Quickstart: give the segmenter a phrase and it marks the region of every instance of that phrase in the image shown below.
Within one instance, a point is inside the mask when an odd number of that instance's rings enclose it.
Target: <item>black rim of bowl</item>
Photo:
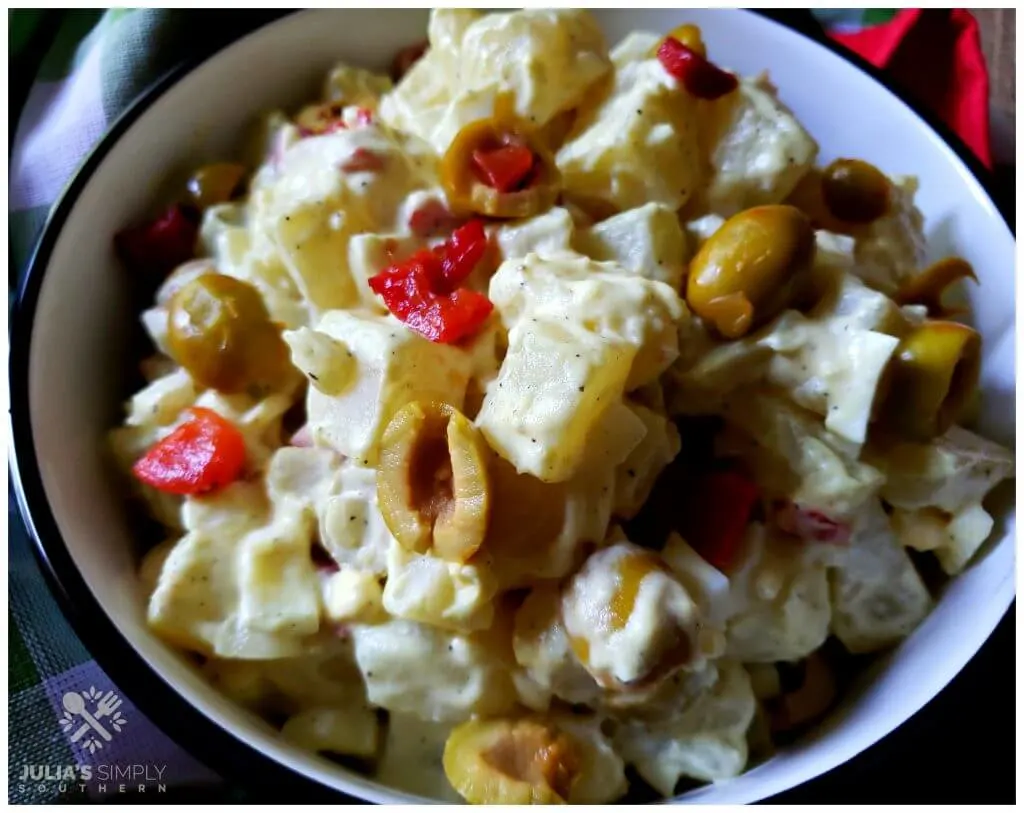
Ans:
[[[37,303],[50,257],[64,224],[86,184],[129,127],[170,87],[233,42],[179,63],[146,89],[119,117],[76,172],[49,216],[20,286],[12,317],[9,376],[11,434],[13,441],[9,466],[19,508],[47,583],[75,631],[102,669],[131,696],[133,703],[166,734],[223,777],[248,784],[275,796],[338,801],[344,794],[297,773],[270,758],[196,710],[135,651],[95,599],[70,556],[46,498],[32,437],[28,385],[32,333]],[[984,190],[1012,233],[1013,229],[994,194],[993,176],[946,125],[912,101],[892,80],[864,60],[827,39],[822,33],[787,25],[771,13],[756,12],[846,59],[902,101],[955,152]],[[279,18],[256,25],[245,37],[277,22]]]

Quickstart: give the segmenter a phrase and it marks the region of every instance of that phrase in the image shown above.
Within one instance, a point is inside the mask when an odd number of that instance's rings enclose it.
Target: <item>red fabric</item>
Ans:
[[[835,41],[849,48],[874,65],[891,73],[901,87],[940,117],[967,145],[986,167],[991,167],[989,132],[989,80],[976,20],[965,9],[939,10],[906,9],[899,12],[892,21],[853,32],[834,31],[829,34]]]

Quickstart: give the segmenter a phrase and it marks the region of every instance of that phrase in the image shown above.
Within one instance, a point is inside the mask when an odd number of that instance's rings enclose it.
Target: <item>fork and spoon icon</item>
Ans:
[[[99,701],[94,714],[86,710],[85,700],[79,692],[71,691],[64,694],[62,700],[64,708],[70,715],[81,717],[85,722],[70,737],[70,742],[77,742],[91,729],[108,742],[112,741],[112,736],[102,725],[98,720],[111,714],[121,706],[122,700],[109,690]]]

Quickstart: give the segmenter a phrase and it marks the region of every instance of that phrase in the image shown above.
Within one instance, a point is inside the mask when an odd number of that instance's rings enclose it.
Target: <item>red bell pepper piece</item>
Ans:
[[[376,172],[382,170],[385,164],[384,159],[381,155],[374,151],[363,147],[358,147],[353,152],[341,165],[340,168],[343,172]]]
[[[194,211],[180,204],[173,204],[158,219],[123,230],[114,237],[115,249],[123,262],[134,273],[162,278],[183,263],[193,258],[199,227],[198,217]]]
[[[533,153],[528,147],[521,145],[508,145],[490,150],[475,149],[472,153],[472,158],[474,173],[481,182],[503,193],[514,191],[522,187],[524,181],[529,175],[534,165],[535,157]]]
[[[454,231],[449,239],[439,250],[444,285],[450,290],[455,288],[469,276],[485,254],[488,242],[482,221],[472,220]]]
[[[450,212],[443,202],[435,199],[429,199],[419,206],[410,214],[408,224],[411,231],[418,237],[425,238],[437,236],[450,231],[459,225],[462,221]]]
[[[389,267],[369,280],[370,288],[381,297],[389,311],[406,324],[432,341],[443,343],[456,342],[474,333],[493,311],[493,304],[482,294],[457,286],[471,273],[486,251],[487,239],[481,221],[471,221],[455,231],[449,240],[435,250],[422,249],[403,262]]]
[[[190,410],[192,419],[182,424],[151,448],[133,465],[133,473],[142,482],[164,492],[182,495],[202,494],[225,487],[239,478],[244,467],[246,456],[245,441],[240,431],[231,423],[214,411],[206,408],[195,407]]]
[[[366,126],[373,123],[373,112],[366,108],[358,107],[355,116],[356,122],[361,125]]]
[[[784,532],[798,537],[805,542],[818,542],[842,545],[848,543],[852,532],[850,525],[833,519],[823,512],[802,506],[788,500],[775,507],[775,524]]]
[[[758,487],[745,474],[737,470],[713,471],[695,479],[680,520],[680,531],[688,543],[707,561],[719,570],[728,571],[734,561],[758,498]]]
[[[738,88],[738,81],[735,75],[719,68],[704,57],[672,37],[667,37],[658,49],[657,56],[659,61],[668,73],[681,82],[692,95],[705,100],[714,100]]]

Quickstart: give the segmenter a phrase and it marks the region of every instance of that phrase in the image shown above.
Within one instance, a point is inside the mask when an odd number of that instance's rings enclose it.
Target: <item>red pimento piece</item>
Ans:
[[[449,232],[460,224],[462,220],[453,215],[443,202],[436,199],[428,199],[410,214],[408,224],[410,229],[416,236],[424,238],[437,236]]]
[[[848,543],[852,532],[849,524],[832,519],[825,513],[817,510],[800,506],[793,502],[786,500],[777,505],[775,509],[775,523],[783,532],[796,536],[806,542],[817,542],[842,545]]]
[[[384,158],[377,153],[371,150],[361,147],[355,149],[348,159],[340,165],[340,169],[345,172],[376,172],[384,169]]]
[[[689,544],[708,562],[726,573],[734,562],[758,498],[758,489],[755,483],[739,470],[714,471],[695,479],[694,486],[686,502],[686,510],[682,512],[680,532]]]
[[[403,262],[389,267],[369,280],[370,288],[382,298],[389,311],[411,328],[432,341],[443,343],[454,343],[473,334],[487,318],[494,306],[485,296],[469,289],[457,287],[473,270],[486,250],[487,241],[481,221],[472,221],[456,231],[446,243],[434,250],[422,249]]]
[[[162,278],[183,263],[193,258],[199,227],[198,219],[193,211],[180,204],[173,204],[159,217],[153,221],[121,231],[114,238],[115,248],[121,259],[131,272]]]
[[[714,100],[731,92],[738,87],[738,81],[735,75],[721,69],[673,37],[667,37],[658,49],[657,56],[659,61],[668,73],[681,82],[692,95],[705,100]]]
[[[133,473],[140,481],[163,492],[182,495],[202,494],[225,487],[239,478],[244,467],[246,455],[245,442],[241,432],[231,423],[214,411],[207,408],[195,407],[190,410],[192,419],[182,424],[155,445],[133,465]]]
[[[449,291],[454,289],[469,276],[486,252],[488,241],[482,221],[472,220],[454,231],[449,239],[439,250],[443,280]]]
[[[515,191],[523,187],[523,183],[529,176],[534,166],[535,156],[528,147],[521,145],[508,145],[490,150],[475,149],[472,153],[473,170],[480,182],[503,193]]]

